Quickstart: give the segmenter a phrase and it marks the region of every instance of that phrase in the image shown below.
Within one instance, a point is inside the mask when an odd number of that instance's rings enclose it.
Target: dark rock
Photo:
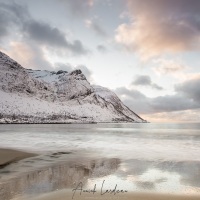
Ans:
[[[82,74],[82,72],[79,68],[78,70],[75,70],[70,73],[70,75],[77,75]]]
[[[58,70],[56,74],[58,75],[63,73],[67,73],[67,71],[59,70],[59,72]]]
[[[26,90],[26,91],[31,94],[34,94],[32,93],[34,92],[29,89]]]

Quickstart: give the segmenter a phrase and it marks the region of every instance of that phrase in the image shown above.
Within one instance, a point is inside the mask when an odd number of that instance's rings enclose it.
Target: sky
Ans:
[[[46,70],[61,70],[71,71],[75,69],[81,69],[91,84],[106,87],[115,92],[125,104],[142,117],[151,122],[200,122],[200,74],[199,70],[200,62],[200,0],[194,0],[41,0],[0,0],[0,50],[14,59],[26,68]]]

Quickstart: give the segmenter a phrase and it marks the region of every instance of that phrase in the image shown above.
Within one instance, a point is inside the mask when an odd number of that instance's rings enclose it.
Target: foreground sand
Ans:
[[[81,195],[77,193],[74,197],[73,200],[102,200],[110,200],[108,199],[115,200],[161,200],[199,200],[200,198],[200,196],[186,195],[181,195],[163,194],[143,193],[130,193],[132,192],[125,194],[115,194],[117,195],[109,194],[101,195],[100,193],[98,194],[83,194]],[[60,191],[52,192],[41,196],[36,198],[19,199],[22,200],[71,200],[73,195],[73,194],[71,190],[62,190]]]
[[[100,191],[94,194],[90,193],[82,193],[80,196],[80,192],[77,191],[73,198],[72,189],[64,189],[44,194],[37,197],[24,197],[17,197],[6,195],[2,200],[8,199],[19,200],[72,200],[70,199],[77,200],[200,200],[200,196],[188,195],[190,194],[184,195],[161,194],[145,193],[135,193],[131,192],[119,194],[113,195],[115,194],[107,194],[101,195]],[[41,169],[39,175],[36,170],[36,172],[32,172],[34,176],[28,176],[27,180],[25,176],[18,179],[13,183],[8,185],[8,192],[14,192],[12,187],[17,188],[16,191],[20,192],[20,186],[22,186],[23,192],[26,187],[22,184],[26,183],[27,184],[26,180],[30,182],[34,181],[39,180],[39,178],[49,177],[47,172],[58,172],[51,174],[50,178],[54,180],[56,185],[57,183],[55,177],[60,178],[58,171],[62,177],[69,177],[67,172],[70,172],[71,176],[70,175],[71,182],[77,179],[81,179],[82,175],[87,177],[87,173],[89,172],[90,166],[86,161],[87,165],[80,165],[77,169],[77,163],[73,166],[69,156],[71,155],[73,159],[73,155],[69,154],[66,152],[58,152],[49,156],[54,156],[52,159],[55,159],[55,156],[61,156],[62,155],[67,157],[70,165],[66,164],[66,166],[62,164],[61,166],[52,166],[51,170],[44,170],[44,174],[47,176],[43,176],[43,172]],[[0,168],[5,166],[13,162],[38,155],[30,153],[21,151],[8,149],[0,149]],[[109,160],[102,160],[99,166],[105,166],[109,168],[111,172],[119,166],[119,161],[115,159],[111,159]],[[30,177],[35,177],[35,179],[30,179]],[[0,194],[4,189],[0,190]],[[93,159],[92,164],[95,163]],[[18,183],[17,187],[15,183]],[[98,170],[98,164],[97,167],[97,172]],[[77,178],[77,173],[79,175]],[[73,173],[74,175],[74,179],[73,178]],[[88,168],[86,167],[88,164]],[[83,161],[80,162],[83,163]],[[22,182],[19,181],[22,180]],[[1,194],[0,199],[1,200]]]
[[[31,157],[36,156],[36,154],[24,152],[23,151],[8,149],[0,149],[0,168],[1,168],[13,162],[21,160],[27,158]]]

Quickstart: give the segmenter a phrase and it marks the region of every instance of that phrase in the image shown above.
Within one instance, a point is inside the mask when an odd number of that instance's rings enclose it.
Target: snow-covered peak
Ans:
[[[104,99],[108,101],[112,101],[113,97],[114,98],[120,101],[120,100],[116,94],[110,90],[104,87],[96,85],[93,85],[93,87],[95,91],[95,93],[99,95],[104,98]]]
[[[81,70],[75,70],[69,73],[65,71],[60,70],[56,72],[55,71],[39,70],[29,70],[31,69],[27,70],[27,71],[30,76],[39,81],[41,81],[50,85],[53,90],[54,95],[56,95],[56,99],[62,101],[64,101],[76,98],[90,94],[94,91],[92,87],[84,75]]]
[[[0,123],[12,122],[19,123],[52,123],[85,122],[145,122],[144,120],[124,105],[114,92],[100,86],[91,86],[82,71],[78,69],[70,72],[60,70],[58,71],[36,70],[26,69],[5,54],[0,51],[0,114]]]
[[[30,75],[35,78],[38,79],[42,80],[49,83],[55,82],[59,81],[62,77],[69,74],[67,71],[64,71],[60,70],[56,72],[56,71],[39,70],[37,70],[27,69],[27,71],[29,74]]]
[[[23,67],[18,63],[12,59],[7,55],[0,51],[0,69],[5,69],[5,67],[7,67],[11,69],[15,69],[20,70],[18,69],[23,69]]]
[[[126,116],[136,120],[138,122],[146,122],[146,120],[144,120],[134,112],[122,103],[122,102],[116,94],[110,90],[104,87],[95,85],[93,87],[96,94],[103,98],[106,101],[112,104],[115,108],[117,110]]]
[[[70,72],[70,73],[66,71],[62,70],[55,71],[41,70],[37,70],[27,69],[26,71],[34,78],[41,80],[42,80],[49,83],[62,82],[66,81],[69,77],[73,77],[77,79],[78,80],[86,80],[86,78],[80,69],[76,69],[76,70]]]

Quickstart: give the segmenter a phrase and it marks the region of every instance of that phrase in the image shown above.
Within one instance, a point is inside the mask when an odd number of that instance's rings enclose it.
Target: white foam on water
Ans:
[[[0,147],[9,148],[15,148],[37,152],[42,152],[66,150],[98,152],[99,155],[104,156],[113,157],[113,156],[125,159],[165,160],[182,161],[200,161],[200,133],[199,129],[193,127],[189,128],[169,128],[169,129],[157,127],[151,128],[152,124],[149,128],[145,128],[141,125],[137,126],[128,124],[123,125],[123,127],[117,127],[111,124],[110,127],[96,125],[82,125],[83,129],[80,125],[33,125],[35,126],[25,125],[22,126],[18,125],[2,125],[0,128]]]

